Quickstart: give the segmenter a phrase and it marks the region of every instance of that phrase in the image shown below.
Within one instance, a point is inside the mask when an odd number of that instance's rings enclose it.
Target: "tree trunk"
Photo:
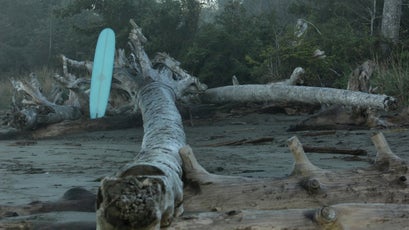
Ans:
[[[106,178],[102,181],[98,204],[97,218],[98,229],[117,229],[116,226],[128,226],[122,229],[136,229],[153,228],[158,229],[160,225],[168,225],[174,217],[179,215],[182,211],[183,184],[181,178],[182,174],[181,161],[177,151],[186,143],[181,118],[175,105],[172,89],[158,83],[150,83],[139,92],[140,107],[144,123],[144,136],[141,150],[133,162],[124,167],[115,177]]]
[[[357,104],[349,104],[343,107],[336,105],[331,106],[322,110],[317,113],[312,115],[293,126],[288,130],[293,131],[299,130],[330,129],[365,129],[379,127],[391,127],[393,124],[379,118],[378,111],[381,107],[373,107],[374,103],[369,103],[364,106]],[[370,86],[370,79],[374,71],[376,66],[373,61],[368,60],[354,70],[350,75],[348,81],[347,89],[349,92],[353,92],[359,95],[372,95],[376,97],[382,97],[382,95],[370,94],[377,90]],[[385,95],[385,106],[385,110],[390,109],[395,109],[397,106],[397,102],[393,97],[390,101]],[[367,101],[361,101],[362,105]],[[362,100],[366,100],[363,97]]]
[[[196,78],[185,75],[175,80],[170,72],[162,68],[154,69],[152,64],[144,50],[142,44],[146,39],[137,25],[132,21],[133,29],[130,34],[130,41],[133,52],[137,59],[133,64],[140,78],[137,85],[139,108],[142,114],[144,129],[144,135],[140,153],[136,156],[134,160],[119,171],[115,177],[108,177],[102,181],[97,200],[97,229],[152,229],[158,229],[162,226],[166,226],[170,224],[173,218],[179,216],[183,211],[182,200],[183,202],[182,163],[178,152],[185,144],[185,137],[181,117],[175,105],[175,99],[183,96],[186,90],[196,86],[200,89],[202,87]],[[178,63],[169,64],[164,57],[164,66],[170,65],[178,69]]]
[[[227,86],[209,89],[205,91],[201,98],[203,102],[210,103],[244,102],[264,102],[268,101],[281,102],[298,102],[310,104],[331,104],[360,107],[365,108],[369,107],[384,110],[394,109],[396,106],[396,99],[391,96],[371,94],[346,90],[330,88],[285,85],[277,84],[269,84],[265,85],[249,85]]]
[[[401,16],[402,0],[385,0],[384,3],[382,20],[381,29],[382,36],[388,40],[396,44],[399,40],[399,36],[400,24]]]

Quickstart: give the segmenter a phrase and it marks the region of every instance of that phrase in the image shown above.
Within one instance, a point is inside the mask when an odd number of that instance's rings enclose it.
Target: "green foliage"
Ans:
[[[88,23],[84,25],[75,26],[80,33],[97,35],[100,30],[105,27],[111,27],[116,33],[117,43],[117,47],[126,47],[127,45],[129,30],[129,20],[133,18],[142,29],[150,42],[145,46],[149,53],[161,51],[167,52],[177,58],[191,40],[197,28],[201,6],[199,2],[195,0],[184,0],[180,1],[174,0],[163,0],[159,1],[145,0],[125,0],[121,1],[113,0],[98,1],[90,0],[74,0],[70,5],[58,11],[59,16],[65,18],[71,18],[80,15],[87,11],[97,15],[102,19],[97,23]]]
[[[352,0],[338,1],[330,1],[320,0],[316,1],[308,0],[305,1],[299,1],[290,7],[290,12],[303,18],[317,26],[320,32],[312,33],[309,31],[303,42],[312,43],[319,49],[324,51],[328,58],[318,66],[313,63],[307,63],[306,67],[310,69],[310,73],[315,76],[325,85],[330,86],[345,87],[346,79],[354,68],[366,60],[374,57],[376,53],[376,46],[379,42],[379,38],[376,35],[379,30],[380,19],[375,17],[371,29],[371,19],[370,10],[374,11],[373,0],[356,1]],[[375,11],[382,12],[382,2],[378,1]]]
[[[307,71],[305,82],[309,85],[345,87],[350,72],[363,62],[376,56],[383,66],[382,76],[394,75],[399,83],[407,68],[402,64],[406,57],[409,34],[407,27],[409,23],[409,7],[403,7],[401,38],[399,58],[389,59],[381,54],[379,32],[383,2],[370,0],[357,1],[353,0],[338,1],[318,0],[291,0],[292,4],[288,13],[275,9],[285,9],[290,3],[283,4],[278,1],[258,0],[219,0],[222,4],[219,9],[213,8],[206,8],[207,15],[218,15],[214,18],[201,20],[203,9],[202,0],[63,0],[59,1],[47,0],[17,1],[10,0],[3,0],[0,10],[0,75],[6,72],[26,72],[45,66],[61,65],[57,61],[58,54],[63,54],[76,59],[92,59],[97,37],[102,28],[111,27],[116,31],[117,47],[127,48],[130,18],[134,19],[141,27],[149,42],[144,46],[150,55],[159,51],[167,52],[181,62],[183,67],[210,86],[217,86],[229,84],[234,74],[241,83],[262,83],[280,80],[289,76],[295,67],[301,66]],[[308,30],[302,37],[296,37],[294,28],[297,18],[303,19],[308,25]],[[388,82],[381,82],[384,92],[401,91],[401,89],[388,86]],[[312,57],[317,48],[325,52],[325,58]],[[377,13],[371,19],[370,10]],[[405,88],[401,82],[399,86]]]
[[[33,41],[31,36],[40,25],[39,20],[33,20],[33,16],[41,15],[44,11],[47,12],[50,7],[45,1],[37,0],[33,0],[33,2],[23,1],[4,0],[1,4],[0,11],[0,26],[1,30],[0,37],[0,73],[14,71],[24,71],[29,69],[30,65],[30,54],[32,54],[31,45]]]
[[[394,50],[393,54],[386,60],[378,60],[377,63],[378,68],[374,75],[371,85],[378,87],[377,92],[396,97],[401,105],[405,106],[409,106],[409,50]]]
[[[217,86],[229,84],[233,75],[237,76],[240,82],[245,83],[258,82],[258,78],[253,75],[258,73],[257,68],[259,64],[258,55],[261,50],[263,43],[262,39],[269,39],[269,35],[270,31],[266,31],[264,26],[260,26],[266,18],[249,15],[239,2],[235,1],[229,1],[225,6],[222,12],[216,19],[214,23],[209,23],[202,26],[198,31],[194,39],[194,43],[189,48],[182,60],[183,66],[188,69],[210,86]]]
[[[374,56],[374,47],[377,42],[377,38],[371,35],[370,31],[368,10],[371,6],[372,1],[368,0],[357,2],[352,0],[344,1],[313,1],[309,0],[299,1],[290,8],[291,13],[299,18],[305,19],[309,27],[307,33],[298,39],[294,34],[294,24],[283,25],[276,21],[274,12],[265,12],[255,15],[250,14],[239,1],[229,0],[224,6],[215,21],[201,27],[196,36],[193,44],[187,52],[182,62],[184,66],[211,86],[228,84],[232,75],[236,75],[241,82],[245,83],[249,82],[254,83],[280,80],[289,76],[294,68],[300,66],[306,69],[306,83],[310,85],[345,87],[346,79],[352,69],[366,60]],[[313,57],[313,53],[318,49],[324,51],[327,58],[322,59]],[[378,25],[374,23],[374,28]]]

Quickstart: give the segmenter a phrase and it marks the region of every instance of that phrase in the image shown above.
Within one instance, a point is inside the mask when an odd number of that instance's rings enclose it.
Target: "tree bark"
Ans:
[[[381,32],[383,37],[390,41],[396,44],[399,40],[399,36],[400,24],[401,16],[402,0],[385,0],[384,3],[382,19],[381,28]]]
[[[97,216],[98,229],[117,229],[116,226],[128,226],[122,229],[157,229],[161,226],[168,225],[174,217],[180,215],[183,209],[182,204],[183,190],[181,162],[178,151],[185,143],[185,137],[180,116],[174,103],[174,95],[171,89],[158,83],[150,83],[139,92],[140,107],[144,122],[144,135],[141,152],[136,156],[135,160],[120,171],[116,177],[104,179],[100,187]]]

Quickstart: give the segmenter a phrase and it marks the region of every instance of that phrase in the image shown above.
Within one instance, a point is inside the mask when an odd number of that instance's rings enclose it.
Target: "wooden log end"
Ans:
[[[343,229],[338,227],[337,228],[336,220],[337,222],[338,215],[337,211],[333,208],[329,206],[325,206],[321,208],[316,210],[316,211],[313,218],[314,222],[316,223],[324,229]]]
[[[101,186],[98,192],[97,201],[97,223],[98,229],[121,229],[126,226],[130,229],[159,229],[162,216],[162,214],[160,202],[162,194],[162,186],[159,181],[151,178],[138,178],[129,176],[124,178],[120,178],[112,177],[106,178],[101,182]]]
[[[306,177],[314,175],[318,175],[323,174],[328,172],[312,164],[309,160],[305,153],[302,145],[298,138],[295,136],[288,139],[288,146],[292,153],[295,161],[294,164],[293,168],[290,175],[293,176],[299,176]]]
[[[320,182],[319,179],[315,178],[305,178],[301,180],[300,185],[310,194],[317,194],[321,192],[323,188],[323,186]]]
[[[387,96],[389,97],[386,97],[383,104],[384,104],[384,107],[385,111],[391,111],[396,110],[399,106],[397,99],[393,97]]]

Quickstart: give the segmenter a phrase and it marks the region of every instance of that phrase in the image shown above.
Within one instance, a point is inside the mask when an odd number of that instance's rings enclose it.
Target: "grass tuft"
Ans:
[[[385,61],[377,61],[377,70],[374,76],[372,85],[378,87],[377,93],[380,93],[396,97],[398,99],[401,106],[408,106],[409,104],[409,54],[401,53],[397,54]]]

